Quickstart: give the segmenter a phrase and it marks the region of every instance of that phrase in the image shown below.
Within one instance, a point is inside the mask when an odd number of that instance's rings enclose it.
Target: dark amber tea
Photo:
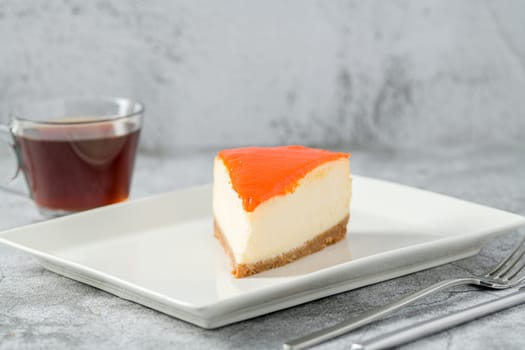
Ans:
[[[135,156],[140,130],[132,124],[123,122],[119,124],[101,123],[61,126],[41,126],[25,129],[22,134],[15,134],[16,144],[21,159],[21,165],[34,200],[39,207],[54,210],[67,211],[77,211],[119,202],[128,198]]]
[[[54,217],[127,200],[129,194],[136,150],[142,125],[144,106],[140,103],[124,97],[102,97],[74,97],[25,102],[13,107],[8,125],[0,125],[0,135],[6,139],[18,158],[16,175],[22,173],[25,177],[30,195],[37,205],[39,212],[46,217]]]

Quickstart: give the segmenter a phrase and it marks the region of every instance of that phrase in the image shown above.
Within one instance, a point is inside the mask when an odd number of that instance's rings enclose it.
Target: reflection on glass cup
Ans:
[[[11,135],[19,166],[23,173],[27,182],[30,195],[44,216],[55,216],[93,208],[123,201],[128,198],[134,163],[135,155],[142,123],[143,107],[140,103],[122,98],[78,98],[26,104],[17,109],[11,116],[10,126],[2,128]]]

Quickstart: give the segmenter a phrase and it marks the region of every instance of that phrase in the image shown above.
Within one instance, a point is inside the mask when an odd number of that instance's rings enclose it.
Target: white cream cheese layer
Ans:
[[[227,240],[233,252],[234,257],[237,263],[248,264],[274,257],[298,247],[337,224],[349,213],[349,206],[351,194],[351,184],[349,159],[341,159],[328,162],[314,169],[301,180],[293,193],[274,197],[262,203],[252,212],[246,212],[242,205],[242,201],[232,186],[228,172],[221,159],[216,157],[214,167],[213,210],[215,218]]]

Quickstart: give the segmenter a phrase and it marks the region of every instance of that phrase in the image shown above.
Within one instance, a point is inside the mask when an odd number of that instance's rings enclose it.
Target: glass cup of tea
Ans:
[[[0,131],[8,138],[17,158],[18,168],[15,175],[22,171],[28,186],[29,194],[42,214],[47,217],[58,216],[124,201],[128,198],[144,109],[141,103],[124,98],[73,98],[44,101],[24,104],[15,109],[8,125],[1,125]]]

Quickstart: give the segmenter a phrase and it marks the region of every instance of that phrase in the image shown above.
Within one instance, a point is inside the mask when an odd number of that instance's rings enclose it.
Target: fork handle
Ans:
[[[509,295],[488,301],[468,308],[463,310],[454,312],[448,315],[438,317],[386,333],[365,341],[359,343],[353,343],[349,350],[373,350],[390,349],[445,330],[482,317],[507,309],[525,302],[525,293],[523,288],[518,291]]]
[[[306,348],[336,337],[356,329],[373,322],[416,301],[429,295],[445,289],[460,285],[471,284],[479,284],[479,280],[474,278],[461,278],[459,279],[452,279],[439,282],[405,297],[399,300],[372,311],[364,313],[358,316],[326,328],[314,332],[287,342],[283,345],[283,349],[288,350],[296,350]]]

